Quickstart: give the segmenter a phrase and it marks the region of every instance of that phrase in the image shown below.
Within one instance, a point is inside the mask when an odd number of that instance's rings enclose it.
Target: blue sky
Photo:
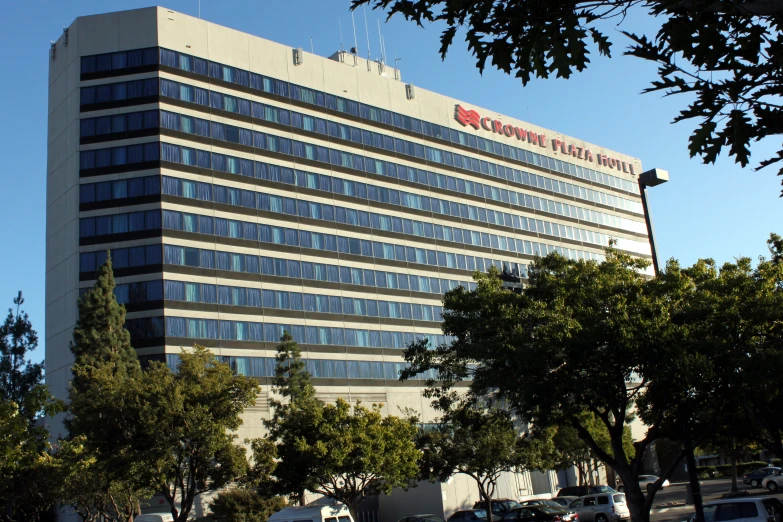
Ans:
[[[535,80],[524,88],[519,81],[488,68],[481,76],[460,40],[443,63],[438,53],[440,31],[435,27],[420,28],[399,18],[382,25],[388,57],[402,57],[399,63],[404,81],[640,158],[645,168],[659,167],[670,171],[671,181],[649,192],[660,258],[677,257],[684,265],[706,256],[723,263],[741,255],[756,257],[767,253],[765,241],[771,231],[783,232],[783,200],[779,199],[780,179],[771,168],[760,172],[740,168],[725,156],[712,166],[688,157],[687,140],[693,127],[692,123],[669,124],[686,100],[639,93],[655,75],[655,65],[620,55],[626,41],[613,24],[605,26],[615,44],[612,59],[594,57],[588,70],[569,79]],[[3,102],[0,149],[4,163],[0,175],[0,217],[3,245],[0,261],[0,311],[10,306],[18,290],[25,292],[25,307],[38,330],[43,348],[45,271],[45,206],[48,46],[76,16],[149,6],[149,1],[72,0],[65,2],[31,0],[5,3],[0,23],[0,66],[5,81],[0,82],[0,98]],[[309,51],[311,37],[316,54],[329,55],[340,47],[339,23],[341,19],[346,48],[352,38],[349,0],[257,0],[251,1],[201,0],[201,16],[210,21]],[[642,16],[631,16],[622,28],[654,33],[657,22]],[[165,7],[196,16],[198,0],[169,0]],[[774,153],[781,140],[772,140],[752,148],[756,162]],[[375,58],[378,48],[377,21],[382,15],[368,10],[371,45]],[[366,54],[363,14],[359,11],[356,17],[360,53]],[[35,358],[44,356],[41,348]]]

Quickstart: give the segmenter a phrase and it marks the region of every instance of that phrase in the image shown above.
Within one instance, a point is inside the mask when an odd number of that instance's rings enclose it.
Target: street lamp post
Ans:
[[[659,272],[659,264],[654,232],[647,193],[647,188],[660,185],[669,181],[669,175],[668,171],[660,169],[652,169],[642,173],[639,177],[638,180],[648,234],[653,260],[653,266],[656,276]]]

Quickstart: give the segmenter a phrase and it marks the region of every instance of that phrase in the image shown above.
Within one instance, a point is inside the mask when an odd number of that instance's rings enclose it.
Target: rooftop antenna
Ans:
[[[379,37],[380,57],[380,63],[382,64],[384,63],[383,44],[383,38],[381,33],[380,24],[380,19],[377,20],[377,21]]]
[[[314,54],[313,42],[313,38],[311,37],[310,36],[311,50],[311,54]]]
[[[201,0],[198,0],[198,18],[201,19]]]
[[[340,51],[343,52],[344,52],[343,36],[342,32],[341,21],[338,17],[338,21],[340,36],[340,46],[341,44]]]
[[[354,41],[354,46],[352,50],[353,57],[354,61],[354,66],[358,65],[357,64],[358,47],[356,31],[355,24],[355,19],[353,10],[352,9],[351,13]]]
[[[371,58],[371,51],[370,44],[369,33],[366,15],[366,6],[367,5],[363,6],[364,14],[365,28],[368,52],[368,62],[372,59]],[[368,67],[369,67],[369,63],[368,63]]]

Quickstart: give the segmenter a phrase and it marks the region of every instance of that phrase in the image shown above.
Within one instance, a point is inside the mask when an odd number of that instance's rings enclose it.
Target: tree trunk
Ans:
[[[705,522],[701,491],[697,473],[696,464],[693,447],[691,441],[686,441],[686,456],[689,479],[695,510],[695,522]]]
[[[731,492],[738,492],[737,473],[737,449],[736,445],[732,439],[730,452],[731,466],[731,476],[732,480],[731,487]]]
[[[625,489],[625,498],[628,505],[628,510],[631,514],[631,522],[650,522],[650,510],[645,508],[645,500],[644,493],[639,485],[639,477],[628,473],[621,473],[619,478],[623,479],[623,485]]]

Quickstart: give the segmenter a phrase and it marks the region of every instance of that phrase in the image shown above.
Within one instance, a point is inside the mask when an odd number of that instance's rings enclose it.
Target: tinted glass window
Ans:
[[[476,510],[471,513],[476,517],[481,518],[487,518],[487,512],[484,510]]]
[[[618,504],[623,504],[626,502],[625,495],[623,494],[617,494],[613,495],[614,502]]]
[[[753,518],[758,516],[758,510],[755,503],[751,502],[744,502],[739,504],[740,508],[740,514],[742,518]]]
[[[590,497],[583,499],[583,502],[584,506],[592,506],[596,505],[596,501],[595,497]]]
[[[602,496],[597,498],[597,503],[600,505],[608,505],[609,503],[609,497],[605,496]]]
[[[715,518],[715,522],[719,522],[735,520],[742,518],[741,510],[740,509],[740,505],[735,503],[731,503],[729,504],[722,504],[718,506],[716,511]]]

